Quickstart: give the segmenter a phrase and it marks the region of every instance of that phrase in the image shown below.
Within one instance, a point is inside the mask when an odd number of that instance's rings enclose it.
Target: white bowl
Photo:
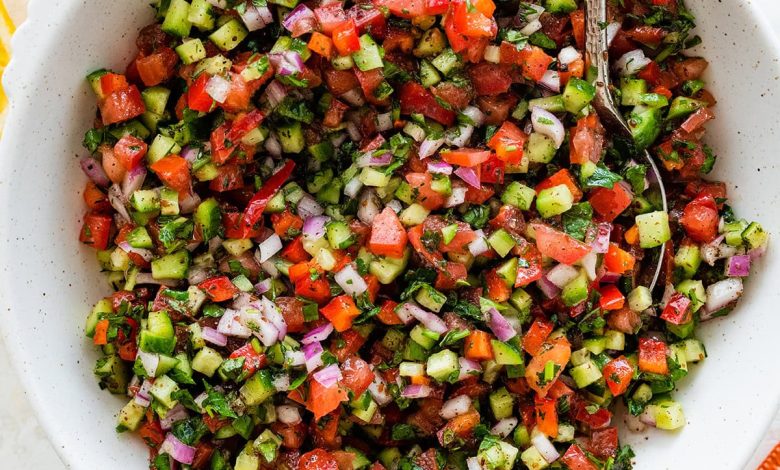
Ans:
[[[80,192],[85,180],[76,157],[84,154],[80,141],[93,120],[95,101],[83,78],[89,71],[106,66],[122,71],[132,55],[137,30],[153,19],[147,0],[31,0],[29,20],[14,37],[14,60],[5,73],[4,84],[12,104],[2,142],[0,165],[0,301],[4,315],[0,325],[7,346],[41,422],[64,461],[74,469],[115,468],[147,468],[147,453],[138,438],[114,433],[115,415],[125,401],[99,390],[91,371],[97,353],[83,335],[83,321],[93,301],[109,292],[91,250],[77,242],[83,208]],[[688,424],[681,432],[626,436],[637,452],[638,469],[741,469],[763,435],[780,402],[780,369],[778,360],[780,251],[771,249],[750,280],[744,302],[731,316],[709,322],[700,329],[710,357],[683,380],[677,396],[684,406]],[[773,0],[736,1],[689,0],[704,42],[700,52],[712,62],[706,79],[719,101],[716,121],[709,126],[709,142],[720,156],[715,176],[728,180],[733,203],[740,216],[759,220],[777,237],[780,233],[780,169],[776,165],[780,123],[778,92],[780,47],[769,25],[780,24],[780,6]]]

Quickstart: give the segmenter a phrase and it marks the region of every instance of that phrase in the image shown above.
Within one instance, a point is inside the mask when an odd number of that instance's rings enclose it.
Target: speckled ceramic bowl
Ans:
[[[147,454],[139,439],[114,433],[115,414],[125,401],[99,390],[91,373],[96,354],[83,335],[83,321],[93,300],[109,292],[90,250],[76,241],[83,209],[80,193],[84,180],[76,157],[84,153],[80,142],[94,115],[94,98],[83,78],[88,71],[105,66],[122,70],[130,59],[137,30],[153,19],[147,0],[31,0],[29,19],[14,38],[14,59],[3,79],[12,104],[0,151],[0,301],[2,316],[0,326],[10,353],[42,423],[64,461],[74,469],[119,468],[145,469]],[[733,315],[707,323],[701,330],[710,357],[681,382],[680,397],[689,423],[681,432],[626,436],[636,448],[639,469],[741,469],[766,430],[780,402],[780,369],[777,357],[780,329],[780,250],[772,249],[756,269],[761,272],[750,281],[745,301]],[[717,120],[709,126],[709,142],[720,156],[715,177],[727,179],[735,206],[741,215],[760,220],[777,238],[780,233],[780,168],[776,167],[780,133],[780,47],[769,26],[780,24],[780,7],[775,0],[689,0],[688,4],[697,15],[704,44],[700,52],[712,62],[707,78],[718,99]]]

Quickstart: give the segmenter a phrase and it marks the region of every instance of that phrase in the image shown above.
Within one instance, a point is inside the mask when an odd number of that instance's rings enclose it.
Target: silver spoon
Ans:
[[[595,83],[596,93],[592,104],[599,117],[607,129],[633,141],[630,129],[620,113],[610,92],[609,60],[607,42],[607,31],[605,27],[607,19],[606,0],[586,0],[586,53],[589,59],[591,67],[595,67],[597,74]],[[651,172],[650,183],[660,194],[663,210],[668,212],[666,193],[661,175],[650,154],[645,149],[643,152],[644,160]],[[649,272],[639,278],[648,278],[652,275],[651,282],[647,285],[651,291],[655,288],[663,266],[665,243],[658,248],[658,261],[655,266],[645,265],[642,269]]]

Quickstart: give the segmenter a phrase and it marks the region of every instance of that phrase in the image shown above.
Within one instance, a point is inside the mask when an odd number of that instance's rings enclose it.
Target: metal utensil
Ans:
[[[613,132],[634,141],[628,125],[618,110],[610,90],[610,84],[607,30],[604,26],[607,22],[607,13],[606,0],[586,0],[586,53],[590,63],[598,71],[595,83],[596,93],[592,104],[605,127]],[[655,287],[663,266],[665,243],[657,249],[657,264],[643,263],[642,270],[638,279],[652,279],[647,285],[652,291]],[[651,185],[660,193],[663,210],[668,212],[666,193],[661,175],[650,154],[645,149],[642,153],[651,173],[649,180]]]

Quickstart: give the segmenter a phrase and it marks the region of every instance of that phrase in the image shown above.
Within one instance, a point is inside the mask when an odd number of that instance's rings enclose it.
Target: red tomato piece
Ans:
[[[605,365],[602,372],[606,382],[613,396],[618,396],[622,394],[627,390],[634,375],[634,369],[627,359],[621,355]]]
[[[428,210],[435,210],[441,208],[446,201],[446,197],[432,189],[432,176],[428,173],[408,173],[405,177],[412,189],[413,193],[416,191],[417,196],[416,201]]]
[[[494,156],[491,156],[487,161],[483,163],[481,167],[480,180],[482,183],[497,184],[503,184],[505,172],[505,162]]]
[[[206,85],[210,78],[207,73],[202,73],[190,86],[187,92],[187,107],[193,110],[201,112],[210,112],[215,102],[213,98],[206,92]]]
[[[109,125],[130,120],[141,115],[147,111],[140,92],[136,86],[130,85],[129,87],[114,91],[106,96],[99,104],[103,125]]]
[[[372,223],[371,235],[368,242],[368,247],[371,252],[377,255],[398,258],[402,258],[408,241],[407,234],[396,213],[390,207],[386,207],[380,214],[375,217]]]
[[[411,114],[420,113],[427,117],[435,120],[444,125],[451,126],[455,120],[455,113],[442,107],[436,100],[433,94],[427,90],[418,83],[414,81],[408,81],[403,86],[400,91],[401,114]]]
[[[639,338],[639,357],[638,361],[639,369],[644,372],[654,373],[664,375],[669,373],[666,357],[666,353],[667,347],[665,343],[659,340],[648,338]]]
[[[251,343],[248,343],[243,346],[233,351],[228,358],[232,359],[236,359],[240,357],[244,357],[243,371],[249,375],[266,366],[267,360],[265,355],[257,352],[254,348]]]
[[[209,182],[209,189],[216,192],[226,192],[242,188],[244,186],[243,177],[244,172],[241,166],[232,163],[219,166],[217,172],[217,176]]]
[[[146,154],[148,149],[147,144],[142,140],[129,134],[120,139],[114,146],[114,154],[125,169],[130,170],[136,167]]]
[[[107,73],[100,77],[100,84],[102,95],[106,96],[116,91],[123,90],[129,87],[129,84],[126,77],[123,75],[112,73]]]
[[[468,72],[475,90],[478,95],[483,96],[492,96],[506,93],[509,89],[512,83],[511,69],[506,65],[483,62],[469,67]]]
[[[320,24],[320,28],[323,33],[330,35],[336,30],[336,28],[347,20],[347,16],[342,4],[339,2],[321,5],[323,6],[314,9],[314,16]]]
[[[561,263],[572,265],[581,259],[591,251],[591,247],[573,238],[566,234],[546,225],[538,223],[531,224],[536,236],[536,245],[542,255],[550,257]]]
[[[315,420],[319,421],[319,419],[335,410],[339,407],[341,402],[348,400],[347,392],[341,388],[337,383],[329,387],[325,387],[316,380],[312,378],[309,382],[309,395],[307,403],[307,409],[313,413]],[[306,470],[311,470],[307,466]]]
[[[220,302],[230,300],[240,292],[227,276],[218,276],[199,283],[198,288],[205,292],[213,302]]]
[[[533,322],[524,336],[522,342],[523,347],[530,355],[536,355],[541,348],[544,342],[554,329],[554,325],[549,321],[541,319],[538,319]]]
[[[84,218],[84,222],[80,234],[79,241],[98,250],[106,250],[109,244],[111,227],[113,219],[110,215],[96,214],[87,214]]]
[[[570,172],[566,169],[561,169],[540,183],[535,188],[537,194],[542,190],[565,184],[574,198],[574,202],[578,202],[582,198],[583,194]]]
[[[632,203],[633,197],[630,191],[623,185],[619,183],[615,183],[612,189],[603,187],[599,187],[593,190],[589,199],[591,205],[596,213],[602,216],[605,221],[611,222],[626,210]]]
[[[341,295],[334,298],[325,306],[320,308],[320,312],[333,324],[336,331],[341,332],[348,330],[352,325],[352,321],[360,315],[360,311],[356,305],[352,297],[348,295]]]
[[[519,66],[520,64],[524,76],[535,81],[541,80],[550,65],[553,61],[553,58],[547,54],[539,47],[529,45],[519,53]]]
[[[503,161],[512,164],[516,164],[521,162],[524,151],[523,149],[528,137],[522,130],[510,121],[505,121],[488,142],[488,147],[496,151],[497,157]]]
[[[675,292],[668,301],[660,317],[663,320],[675,325],[679,325],[687,323],[692,320],[692,311],[691,307],[692,303],[688,297],[679,292]]]
[[[182,194],[186,194],[190,192],[191,188],[191,182],[188,164],[184,158],[176,155],[168,155],[148,167],[153,170],[158,177],[164,184]]]
[[[440,155],[445,162],[456,165],[468,167],[474,167],[487,161],[491,157],[491,152],[486,150],[465,148],[461,148],[454,150],[448,150],[440,152]]]
[[[451,13],[454,17],[455,28],[460,33],[466,36],[474,38],[482,38],[480,37],[490,38],[494,37],[497,32],[497,25],[491,15],[487,16],[481,11],[475,8],[471,9],[469,3],[464,0],[457,0],[454,2],[454,8]]]
[[[298,465],[298,470],[337,470],[339,469],[337,461],[330,453],[323,449],[318,448],[304,454],[300,458]]]
[[[341,383],[353,392],[353,396],[358,397],[366,391],[374,379],[374,374],[369,364],[356,356],[352,356],[347,358],[344,362],[341,367],[343,377]]]
[[[334,28],[332,35],[333,43],[340,55],[349,55],[360,50],[360,44],[355,21],[350,18]]]
[[[570,147],[570,162],[574,164],[583,164],[589,161],[595,163],[599,163],[603,151],[605,135],[605,130],[599,120],[597,115],[594,113],[578,120],[575,129],[571,132]]]
[[[598,470],[598,467],[589,460],[587,456],[578,444],[572,444],[567,450],[561,458],[561,461],[571,470]]]
[[[555,438],[558,434],[557,400],[550,398],[544,398],[536,396],[534,400],[535,406],[535,416],[537,429],[541,432],[549,437]]]
[[[179,61],[179,56],[173,49],[165,46],[158,48],[155,53],[144,57],[136,58],[136,67],[141,79],[146,87],[150,87],[155,86],[167,81],[173,77],[176,71],[176,66]]]
[[[603,310],[619,310],[623,308],[625,302],[625,298],[621,291],[614,285],[610,284],[599,289],[600,294],[599,305]]]
[[[717,205],[713,197],[709,195],[702,195],[687,204],[680,219],[682,225],[689,237],[698,242],[708,243],[717,237],[719,220]]]
[[[427,14],[426,8],[427,10],[426,0],[377,0],[376,3],[387,8],[391,13],[397,16],[410,19]]]
[[[604,264],[607,270],[610,272],[618,274],[623,274],[634,269],[635,261],[635,257],[626,251],[621,249],[617,244],[610,243],[608,250],[604,258]]]

